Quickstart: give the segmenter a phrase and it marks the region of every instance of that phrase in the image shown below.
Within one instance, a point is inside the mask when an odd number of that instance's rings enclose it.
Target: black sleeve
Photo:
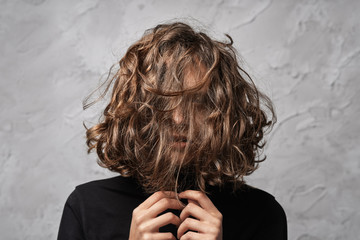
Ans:
[[[79,216],[78,206],[79,204],[76,190],[74,190],[70,195],[67,200],[65,204],[60,224],[57,240],[85,240],[85,238],[83,232],[81,221]]]
[[[261,240],[265,239],[270,240],[286,240],[288,239],[287,232],[287,220],[285,212],[281,205],[274,199],[274,202],[269,205],[266,211],[266,214],[263,219],[256,234],[255,235],[252,239],[253,240]]]

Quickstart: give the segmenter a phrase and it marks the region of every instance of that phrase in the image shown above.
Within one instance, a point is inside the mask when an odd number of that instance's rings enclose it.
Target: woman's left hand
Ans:
[[[178,228],[177,237],[182,240],[191,239],[201,239],[222,240],[222,215],[215,206],[205,193],[198,191],[192,190],[188,190],[179,194],[179,198],[184,199],[188,199],[188,203],[181,213],[180,218],[182,222]],[[191,219],[189,216],[195,217]],[[184,232],[189,231],[186,233]]]

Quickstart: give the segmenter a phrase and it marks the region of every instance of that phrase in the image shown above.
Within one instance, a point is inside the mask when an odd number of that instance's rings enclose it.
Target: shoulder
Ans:
[[[68,196],[67,203],[71,205],[85,205],[93,204],[106,203],[117,200],[128,199],[141,199],[144,197],[144,193],[140,185],[132,178],[127,177],[123,177],[119,175],[119,176],[103,179],[90,181],[76,186],[72,193]]]
[[[217,198],[225,199],[230,201],[239,202],[245,203],[251,205],[259,205],[276,204],[276,202],[275,197],[271,194],[263,190],[247,184],[244,184],[236,190],[234,192],[231,186],[226,186],[223,188],[212,188],[210,197],[211,196],[214,198],[219,199]]]
[[[94,220],[91,222],[96,222],[95,218],[106,218],[106,214],[112,212],[116,217],[116,213],[121,218],[131,215],[131,211],[146,198],[141,187],[137,183],[134,179],[126,177],[118,176],[115,177],[87,182],[76,186],[72,193],[68,197],[66,204],[79,218],[85,219],[88,223],[90,218]]]
[[[83,232],[85,237],[81,239],[114,239],[120,236],[127,236],[130,225],[131,216],[133,209],[137,207],[144,199],[142,188],[138,185],[136,181],[131,178],[127,178],[120,176],[115,177],[87,182],[77,186],[69,196],[65,205],[63,216],[63,225],[62,229],[74,229],[77,222],[78,226],[74,231]],[[63,230],[62,234],[67,236],[67,230]],[[123,228],[119,228],[119,225],[124,226]],[[63,239],[71,239],[67,237]],[[99,237],[94,238],[95,235]]]
[[[287,231],[287,223],[285,211],[273,195],[261,189],[248,185],[243,185],[242,187],[234,192],[230,191],[230,190],[218,192],[211,197],[214,201],[215,204],[223,215],[224,219],[223,226],[227,231],[227,236],[231,239],[235,236],[240,236],[244,239],[286,239]],[[274,238],[269,238],[269,236],[277,236]]]
[[[242,195],[240,194],[245,200],[245,204],[249,207],[248,213],[254,219],[253,225],[257,227],[254,235],[254,239],[287,239],[287,219],[285,211],[281,205],[273,195],[265,191],[255,187],[249,185],[245,185],[242,191]]]
[[[250,185],[245,184],[242,188],[236,191],[235,196],[237,196],[245,199],[250,203],[254,205],[276,206],[280,206],[275,197],[275,196],[264,190],[255,187]]]
[[[243,216],[251,222],[252,221],[257,224],[261,222],[271,222],[279,224],[277,225],[282,225],[286,224],[286,215],[284,209],[273,195],[261,189],[245,184],[243,186],[234,192],[230,191],[229,189],[225,191],[217,192],[211,197],[219,208],[226,214],[235,218],[237,216]]]
[[[244,185],[241,189],[237,191],[235,196],[239,197],[245,200],[246,204],[254,209],[254,211],[262,214],[267,213],[266,215],[276,219],[282,219],[286,218],[286,215],[284,209],[273,195],[261,189],[248,185]]]
[[[113,192],[129,194],[142,195],[143,193],[141,186],[132,178],[130,177],[124,177],[119,175],[119,176],[104,179],[96,180],[95,180],[81,184],[75,187],[75,190],[81,193],[87,193],[108,192]]]
[[[287,239],[287,219],[286,214],[283,208],[273,195],[263,190],[251,186],[250,185],[248,189],[249,200],[251,204],[254,214],[260,218],[257,224],[257,231],[255,235],[255,239]],[[268,237],[271,236],[271,238]]]

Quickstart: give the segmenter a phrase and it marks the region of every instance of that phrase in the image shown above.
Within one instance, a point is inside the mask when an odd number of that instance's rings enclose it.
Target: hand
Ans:
[[[187,190],[179,194],[179,198],[188,199],[188,204],[182,211],[180,215],[180,219],[182,223],[180,225],[177,232],[178,238],[182,240],[191,239],[201,239],[222,240],[222,215],[207,196],[203,192],[191,190]],[[189,218],[189,216],[195,217],[197,219]],[[188,230],[192,230],[185,234],[184,233]]]
[[[179,201],[175,199],[175,192],[168,192],[156,192],[153,194],[137,207],[133,211],[129,237],[129,240],[152,239],[167,240],[171,239],[176,240],[175,236],[171,233],[159,233],[159,228],[168,224],[173,224],[178,227],[182,221],[174,213],[168,212],[159,216],[158,215],[168,209],[176,209],[180,210],[184,208]]]

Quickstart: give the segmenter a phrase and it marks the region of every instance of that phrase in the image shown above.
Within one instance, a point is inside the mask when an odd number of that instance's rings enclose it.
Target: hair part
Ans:
[[[189,187],[206,192],[207,185],[220,186],[231,183],[234,189],[245,183],[244,176],[249,175],[258,168],[258,163],[264,161],[267,157],[260,158],[261,149],[266,145],[263,138],[266,130],[271,130],[276,118],[272,104],[269,98],[258,90],[251,78],[239,65],[232,38],[228,35],[229,43],[213,40],[203,32],[196,32],[189,25],[179,22],[168,24],[162,24],[146,31],[142,38],[129,47],[124,57],[119,61],[118,70],[113,76],[109,75],[104,95],[113,83],[111,98],[103,113],[101,122],[86,130],[88,153],[95,149],[99,159],[99,165],[127,177],[134,176],[148,193],[163,190],[178,191]],[[186,135],[187,143],[185,149],[180,150],[173,146],[174,135]],[[173,115],[177,108],[184,118],[182,124],[174,124]],[[190,87],[185,85],[188,78],[196,78],[196,84]],[[199,116],[203,118],[200,126],[197,121]],[[199,94],[200,89],[205,89],[204,94]],[[84,108],[88,107],[91,104],[84,104]]]

